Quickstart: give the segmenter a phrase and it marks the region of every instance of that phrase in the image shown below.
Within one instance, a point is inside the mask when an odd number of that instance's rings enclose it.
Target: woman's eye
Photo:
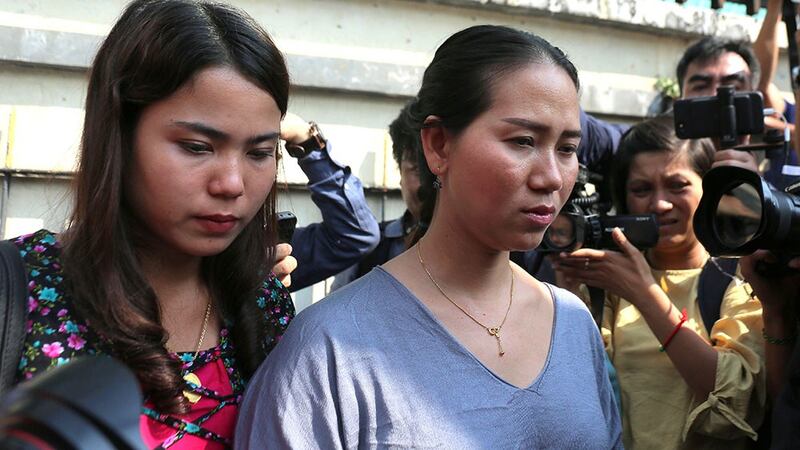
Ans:
[[[181,147],[188,151],[192,153],[205,153],[211,151],[211,147],[206,144],[198,142],[185,141],[180,142]]]
[[[512,140],[514,144],[520,146],[533,147],[534,145],[534,140],[532,137],[526,136],[520,136],[522,137],[517,137]]]
[[[650,192],[650,188],[644,187],[638,187],[634,188],[630,188],[629,191],[632,195],[638,196],[642,196],[647,194]]]
[[[252,158],[256,160],[261,160],[269,158],[274,155],[274,149],[270,148],[268,149],[256,149],[249,152],[248,155]]]
[[[680,191],[684,189],[688,184],[689,183],[676,183],[670,186],[671,190],[676,191]]]
[[[565,154],[571,155],[576,153],[577,151],[577,146],[571,145],[567,145],[569,146],[563,146],[558,149],[559,152]]]

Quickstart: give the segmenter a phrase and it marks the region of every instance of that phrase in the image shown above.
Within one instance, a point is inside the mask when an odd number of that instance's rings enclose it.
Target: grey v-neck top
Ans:
[[[555,311],[548,359],[541,373],[526,390],[513,386],[494,374],[448,332],[424,304],[391,275],[379,267],[299,314],[274,350],[248,384],[235,435],[236,449],[273,448],[335,448],[550,449],[599,449],[622,448],[620,421],[605,367],[602,341],[589,311],[577,297],[553,286]]]

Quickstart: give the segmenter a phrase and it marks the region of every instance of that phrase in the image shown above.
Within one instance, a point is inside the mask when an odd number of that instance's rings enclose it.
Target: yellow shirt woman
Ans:
[[[609,355],[616,369],[622,397],[623,438],[626,448],[643,449],[678,449],[745,448],[762,421],[766,400],[761,312],[760,302],[749,295],[749,286],[732,281],[725,292],[720,310],[720,319],[712,326],[710,340],[718,354],[714,388],[707,398],[696,398],[665,352],[658,351],[660,344],[636,307],[615,295],[607,295],[602,331]],[[704,338],[709,339],[697,299],[699,276],[702,269],[652,270],[653,277],[678,310],[686,309],[688,318],[683,327],[691,329]]]
[[[607,292],[606,337],[609,354],[617,370],[622,399],[623,439],[626,449],[743,448],[761,424],[766,400],[761,311],[760,304],[749,296],[750,288],[731,284],[725,293],[720,309],[720,319],[712,326],[710,336],[702,320],[697,299],[700,272],[710,257],[694,232],[693,219],[702,195],[702,178],[720,154],[708,139],[684,140],[676,138],[672,117],[662,116],[636,124],[622,138],[612,165],[612,186],[618,214],[649,214],[658,225],[658,241],[643,253],[627,240],[624,230],[616,228],[611,233],[616,249],[582,248],[559,257],[554,267],[565,287],[574,289],[581,284],[598,287]],[[681,312],[685,308],[687,321]]]

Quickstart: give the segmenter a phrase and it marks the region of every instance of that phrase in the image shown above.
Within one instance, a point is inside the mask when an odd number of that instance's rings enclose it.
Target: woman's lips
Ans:
[[[657,222],[659,227],[673,225],[679,222],[678,219],[662,219]]]
[[[196,218],[201,227],[212,234],[224,234],[232,230],[238,224],[239,220],[236,216],[224,214],[215,214],[211,215],[199,216]]]
[[[523,211],[529,222],[536,226],[543,227],[549,226],[554,219],[556,210],[553,206],[545,205],[535,207],[524,210]]]

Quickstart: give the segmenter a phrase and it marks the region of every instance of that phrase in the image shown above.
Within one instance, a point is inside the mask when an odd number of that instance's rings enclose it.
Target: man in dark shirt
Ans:
[[[290,291],[296,291],[332,276],[356,262],[373,250],[378,243],[379,235],[378,224],[367,204],[361,182],[351,171],[349,167],[337,163],[331,156],[331,143],[326,140],[316,124],[306,121],[289,112],[281,124],[281,138],[285,140],[287,153],[297,159],[300,167],[309,179],[308,187],[311,192],[311,198],[322,214],[322,222],[296,228],[290,245],[280,244],[278,250],[278,263],[273,270],[285,281],[290,283]]]
[[[413,100],[405,105],[397,117],[389,126],[389,133],[392,140],[393,156],[400,170],[400,185],[402,197],[407,209],[401,217],[393,220],[380,223],[380,241],[377,247],[359,262],[337,275],[331,289],[335,290],[364,275],[376,266],[384,263],[403,252],[408,248],[419,224],[421,205],[419,194],[420,181],[418,167],[418,154],[421,150],[419,134],[415,129],[409,113]]]

